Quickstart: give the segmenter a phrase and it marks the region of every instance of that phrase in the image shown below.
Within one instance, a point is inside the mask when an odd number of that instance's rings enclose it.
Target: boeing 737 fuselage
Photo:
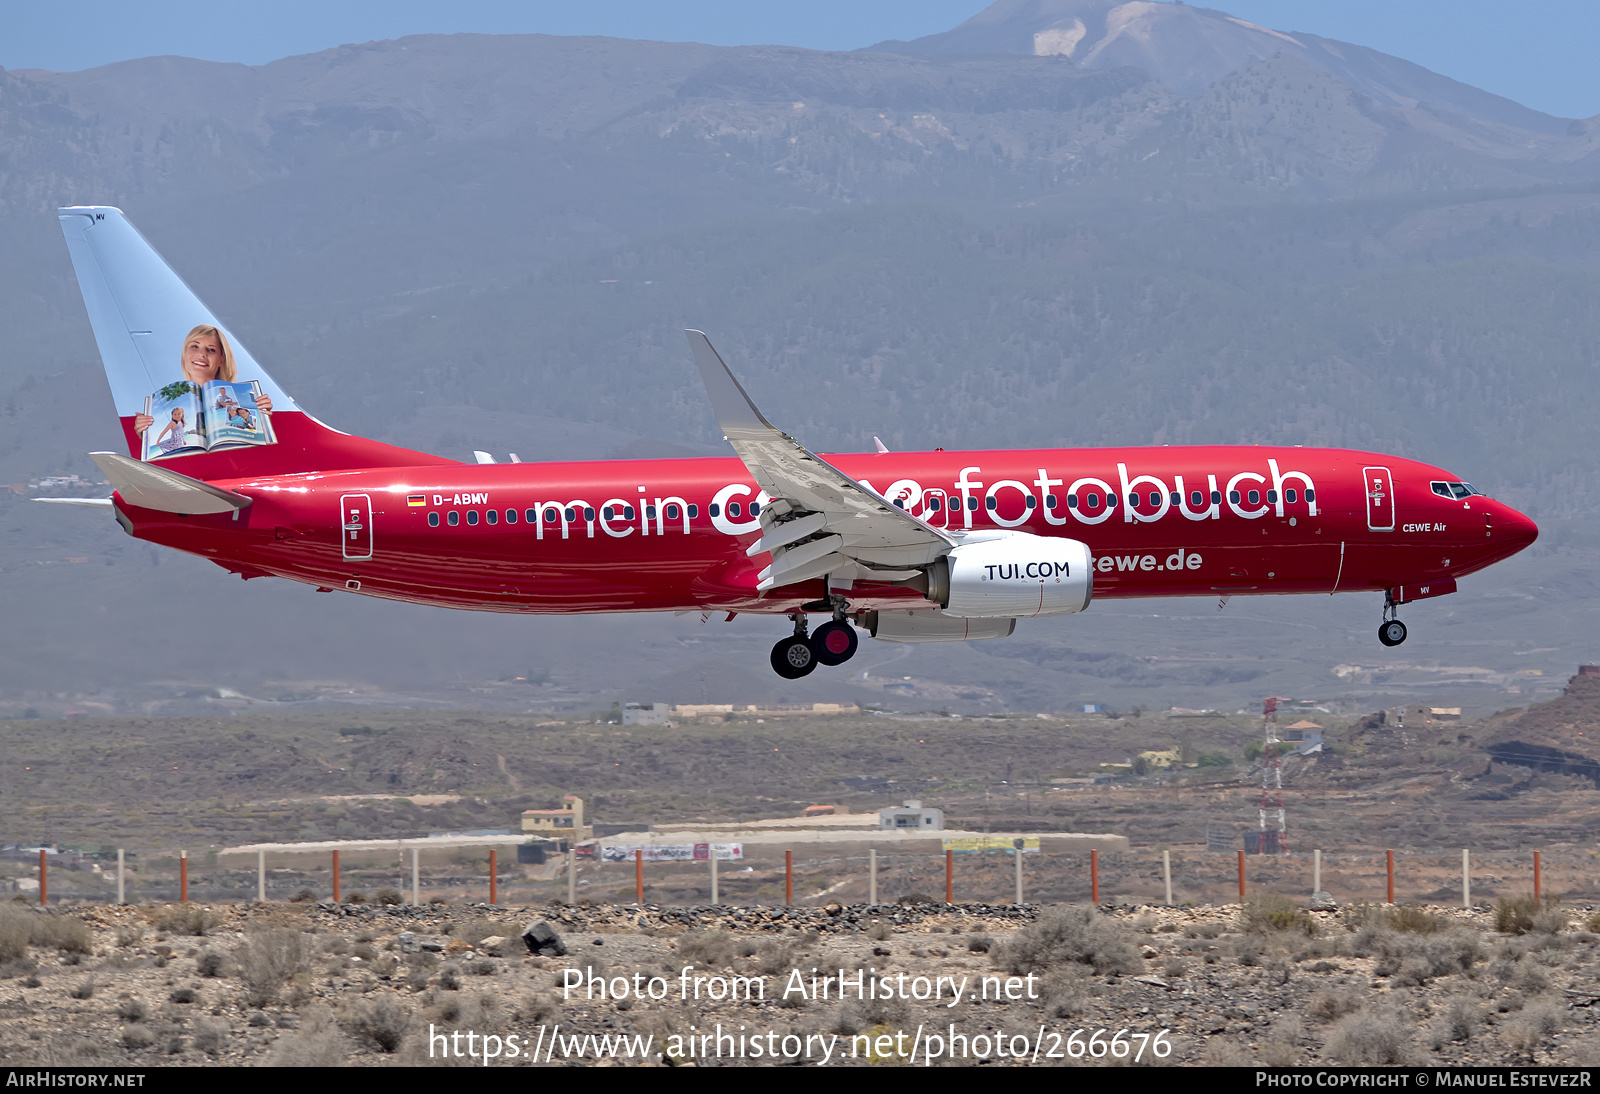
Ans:
[[[115,515],[129,535],[204,557],[245,578],[283,577],[328,590],[481,611],[544,613],[694,611],[790,616],[794,629],[771,650],[773,668],[788,678],[849,659],[857,647],[856,623],[881,640],[919,642],[1006,636],[1019,618],[1080,612],[1095,598],[1380,592],[1385,598],[1379,641],[1394,646],[1406,638],[1398,605],[1455,591],[1457,580],[1521,550],[1538,536],[1534,522],[1438,467],[1398,457],[1330,448],[1215,446],[815,455],[768,423],[700,332],[687,335],[717,416],[737,458],[465,464],[338,433],[316,421],[287,397],[115,209],[88,206],[59,212],[127,437],[129,454],[95,454],[113,485]],[[807,616],[827,617],[813,632]]]

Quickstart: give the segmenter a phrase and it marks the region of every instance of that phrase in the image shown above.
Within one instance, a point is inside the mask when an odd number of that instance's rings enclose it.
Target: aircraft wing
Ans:
[[[772,500],[760,514],[762,536],[747,552],[752,555],[770,551],[773,562],[760,574],[759,591],[830,575],[836,584],[854,580],[898,581],[916,577],[921,567],[946,554],[956,543],[949,535],[897,507],[815,455],[765,419],[702,332],[690,329],[686,333],[723,434],[760,486]]]

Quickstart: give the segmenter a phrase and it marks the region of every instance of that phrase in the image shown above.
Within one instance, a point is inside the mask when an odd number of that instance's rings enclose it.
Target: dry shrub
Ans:
[[[1396,931],[1423,934],[1432,934],[1448,928],[1450,922],[1445,918],[1434,914],[1421,907],[1406,905],[1399,905],[1388,910],[1387,918],[1389,927]]]
[[[221,923],[221,917],[210,909],[202,906],[190,904],[171,908],[161,914],[156,923],[157,928],[170,934],[179,934],[197,936],[203,936]]]
[[[34,946],[54,948],[69,954],[88,954],[92,952],[92,934],[87,924],[78,918],[53,912],[31,912],[32,917],[29,942]]]
[[[247,1002],[254,1007],[264,1007],[277,1001],[285,984],[294,977],[308,971],[313,954],[312,939],[302,932],[286,929],[270,929],[251,934],[236,952],[240,978],[245,984]]]
[[[1407,1031],[1408,1021],[1400,1012],[1392,1008],[1385,1007],[1360,1010],[1341,1019],[1330,1032],[1325,1047],[1326,1054],[1340,1063],[1357,1066],[1408,1065],[1413,1062],[1413,1052]]]
[[[1451,1000],[1435,1020],[1430,1033],[1430,1040],[1435,1050],[1448,1042],[1469,1040],[1482,1020],[1481,1008],[1472,1000],[1464,997],[1458,997]]]
[[[387,995],[374,999],[360,1000],[343,1024],[352,1037],[359,1043],[385,1053],[393,1053],[399,1048],[411,1023],[412,1015],[411,1009]]]
[[[10,902],[0,904],[0,962],[18,961],[26,956],[31,933],[33,912]]]
[[[1369,926],[1359,931],[1353,944],[1358,956],[1368,953],[1375,958],[1375,975],[1395,977],[1398,985],[1420,984],[1437,977],[1467,971],[1483,957],[1483,945],[1476,931],[1464,929],[1452,929],[1428,936],[1397,932],[1384,927]]]
[[[529,1024],[546,1023],[555,1017],[559,1011],[559,1002],[555,996],[547,992],[536,992],[528,995],[517,1009],[515,1016],[518,1020]]]
[[[1505,1025],[1502,1036],[1509,1047],[1519,1051],[1530,1051],[1545,1044],[1550,1036],[1565,1024],[1567,1007],[1553,998],[1545,996],[1535,999],[1526,1004],[1518,1016]]]
[[[773,939],[763,943],[757,952],[757,960],[756,971],[762,975],[769,976],[781,975],[795,965],[794,951],[790,945],[780,940]]]
[[[684,964],[690,964],[709,969],[721,969],[731,964],[735,954],[732,936],[727,931],[714,930],[687,934],[679,938],[676,945],[676,951]]]
[[[279,1039],[267,1061],[267,1066],[282,1067],[332,1067],[344,1064],[350,1048],[325,1007],[314,1007],[307,1011],[300,1029]]]
[[[1010,939],[993,951],[995,965],[1017,975],[1048,972],[1055,968],[1075,964],[1091,966],[1097,974],[1143,972],[1143,962],[1128,930],[1120,924],[1102,915],[1089,905],[1057,905],[1044,910],[1033,923],[1013,933]]]
[[[1559,907],[1559,901],[1554,897],[1548,897],[1542,902],[1530,894],[1498,900],[1495,910],[1495,929],[1501,933],[1516,934],[1540,933],[1553,935],[1565,929],[1570,923],[1570,916]]]
[[[92,998],[96,991],[98,986],[95,979],[91,976],[73,986],[69,991],[69,996],[74,999],[85,1000]]]
[[[1239,921],[1240,929],[1251,933],[1262,934],[1289,932],[1312,936],[1316,930],[1316,923],[1305,909],[1283,895],[1269,893],[1252,896],[1241,908]]]
[[[129,998],[120,1002],[116,1010],[117,1016],[124,1021],[133,1022],[143,1021],[147,1016],[147,1008],[140,1000]]]
[[[144,1025],[131,1025],[124,1028],[121,1032],[121,1039],[124,1046],[130,1050],[141,1050],[149,1047],[156,1041],[156,1034]]]
[[[403,903],[403,897],[399,890],[393,887],[380,887],[375,891],[374,898],[377,903],[389,906],[399,905]]]
[[[214,1018],[203,1018],[196,1022],[193,1037],[194,1048],[210,1055],[218,1055],[226,1045],[229,1028],[227,1022]]]
[[[1322,1021],[1329,1021],[1357,1011],[1363,1006],[1364,1000],[1358,992],[1351,990],[1343,991],[1320,991],[1313,994],[1307,1002],[1306,1010],[1312,1017]]]
[[[1089,969],[1081,965],[1071,965],[1046,974],[1041,981],[1040,988],[1046,1014],[1058,1018],[1069,1019],[1084,1013],[1093,995]]]

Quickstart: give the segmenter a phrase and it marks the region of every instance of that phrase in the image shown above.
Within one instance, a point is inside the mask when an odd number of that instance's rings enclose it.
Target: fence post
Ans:
[[[1024,902],[1022,865],[1024,851],[1022,847],[1015,847],[1013,851],[1014,857],[1015,889],[1015,903],[1019,905]]]
[[[332,882],[332,898],[334,903],[340,903],[341,890],[340,885],[340,854],[339,850],[333,850],[331,860]]]
[[[494,906],[498,905],[497,896],[497,849],[491,848],[489,854],[489,905]]]
[[[946,849],[945,854],[946,892],[945,904],[953,904],[953,850]]]
[[[40,906],[44,908],[47,904],[47,867],[46,850],[41,846],[39,853],[39,876]]]
[[[1322,891],[1321,876],[1322,850],[1318,849],[1314,852],[1313,893]]]
[[[1391,905],[1395,904],[1394,889],[1394,851],[1390,848],[1386,853],[1387,891],[1387,903]]]
[[[719,898],[718,869],[715,845],[711,844],[708,848],[711,878],[711,904],[714,906],[720,903]]]
[[[641,905],[644,903],[643,898],[644,889],[643,880],[643,871],[642,848],[636,848],[635,853],[636,875],[636,902]]]
[[[1098,906],[1099,902],[1098,869],[1098,849],[1091,849],[1090,858],[1091,890],[1092,904]]]
[[[1170,849],[1164,849],[1162,853],[1165,891],[1165,904],[1170,907],[1173,903],[1170,856]]]
[[[1246,882],[1245,859],[1245,851],[1241,849],[1237,851],[1237,864],[1239,899],[1242,906],[1246,901]]]
[[[875,848],[869,848],[869,904],[876,906],[878,902],[877,883],[877,853]]]
[[[568,853],[567,888],[567,901],[569,905],[576,902],[576,843],[569,843]]]
[[[180,903],[186,904],[188,900],[188,859],[186,850],[181,850],[180,855]]]
[[[265,855],[264,850],[258,850],[258,901],[264,903],[266,899],[265,874]]]
[[[793,906],[793,875],[792,850],[785,849],[785,870],[786,874],[785,897],[786,905]]]
[[[1536,850],[1533,853],[1533,890],[1536,903],[1542,900],[1541,875],[1541,853]]]
[[[1470,853],[1468,848],[1462,848],[1462,901],[1464,910],[1469,910],[1471,906],[1470,893]]]
[[[117,905],[125,905],[125,857],[123,848],[118,848],[117,857]]]
[[[420,905],[419,870],[419,859],[420,847],[412,846],[412,905]]]

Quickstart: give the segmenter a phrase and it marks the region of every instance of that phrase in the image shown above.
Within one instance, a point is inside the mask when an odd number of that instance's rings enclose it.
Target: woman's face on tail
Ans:
[[[221,345],[214,337],[198,335],[189,340],[184,349],[183,358],[185,379],[197,383],[205,383],[217,378],[223,365],[224,357]]]

